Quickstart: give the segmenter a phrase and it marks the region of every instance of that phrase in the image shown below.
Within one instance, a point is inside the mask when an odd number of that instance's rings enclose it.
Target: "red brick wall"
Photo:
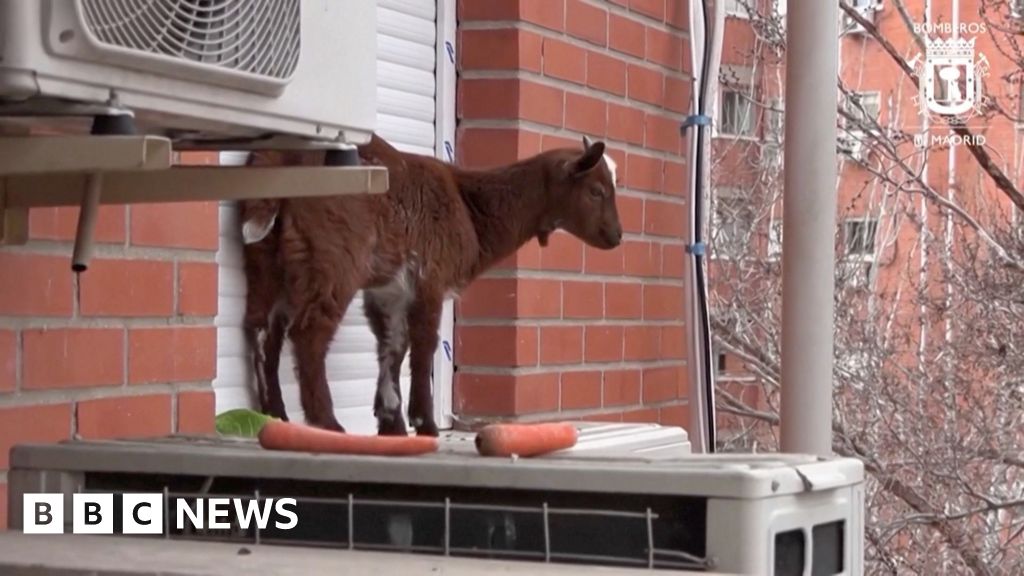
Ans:
[[[627,237],[621,248],[607,252],[592,249],[562,232],[543,250],[534,241],[469,288],[456,307],[455,417],[466,421],[513,417],[524,419],[582,418],[686,424],[685,328],[683,322],[683,247],[686,219],[684,142],[678,128],[691,98],[686,3],[662,0],[460,0],[458,160],[467,167],[488,167],[525,157],[555,146],[579,146],[583,134],[606,141],[617,163],[620,187],[618,205]]]
[[[217,267],[215,261],[219,229],[216,203],[160,205],[103,206],[96,230],[97,247],[90,267],[77,281],[70,268],[78,208],[34,209],[30,215],[30,241],[26,246],[0,247],[0,529],[6,525],[6,475],[10,447],[16,443],[57,441],[77,435],[84,438],[132,437],[212,431],[214,405],[211,384],[216,368]],[[187,162],[211,161],[209,156],[193,155]]]

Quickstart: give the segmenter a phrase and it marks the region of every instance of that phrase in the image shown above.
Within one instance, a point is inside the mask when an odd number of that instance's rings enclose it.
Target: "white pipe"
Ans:
[[[838,92],[838,3],[818,0],[793,0],[787,15],[788,46],[786,52],[786,98],[785,167],[783,255],[781,446],[783,452],[831,456],[832,389],[834,340],[833,335],[834,255],[837,203],[836,127]]]
[[[689,405],[690,419],[689,439],[693,453],[707,453],[711,450],[708,426],[715,421],[713,390],[710,399],[705,384],[709,377],[714,387],[715,365],[712,350],[706,349],[698,335],[701,329],[711,333],[710,323],[703,323],[697,287],[697,260],[691,255],[686,255],[686,265],[688,271],[685,286],[687,325],[691,332],[688,342]],[[724,3],[716,3],[711,19],[712,30],[704,29],[704,1],[694,0],[689,3],[691,30],[691,63],[694,79],[690,114],[697,115],[703,103],[706,114],[712,115],[716,96],[725,16]],[[688,168],[692,190],[696,190],[699,177],[704,212],[701,223],[705,243],[709,235],[706,224],[711,206],[710,201],[711,129],[707,126],[703,131],[703,173],[697,174],[697,148],[693,143],[697,131],[695,126],[689,129],[690,139]],[[700,89],[706,35],[711,37],[710,63],[706,75],[709,80],[703,93]],[[693,245],[696,241],[695,233],[697,222],[695,203],[691,201],[689,205],[689,231],[688,244]],[[707,276],[705,267],[705,283],[703,295],[707,303]],[[710,402],[712,409],[707,409]]]

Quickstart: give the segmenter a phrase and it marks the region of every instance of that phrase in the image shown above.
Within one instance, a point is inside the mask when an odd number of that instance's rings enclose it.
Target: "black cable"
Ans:
[[[714,414],[714,387],[712,373],[714,366],[711,356],[711,336],[708,329],[709,323],[708,303],[705,294],[705,280],[703,266],[704,251],[697,250],[693,253],[696,269],[696,284],[695,288],[701,320],[699,329],[704,348],[706,365],[704,373],[705,399],[705,408],[707,416],[708,453],[714,453],[716,449],[716,429]],[[695,185],[693,198],[695,219],[694,232],[695,246],[703,245],[702,217],[703,201],[703,154],[704,143],[703,132],[707,127],[707,123],[698,122],[696,126]],[[708,81],[707,74],[710,67],[711,50],[710,31],[707,0],[701,0],[704,31],[704,49],[700,78],[698,116],[706,116],[707,104],[704,97]]]

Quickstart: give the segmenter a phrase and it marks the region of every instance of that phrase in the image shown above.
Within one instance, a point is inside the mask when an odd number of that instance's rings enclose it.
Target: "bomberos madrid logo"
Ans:
[[[915,24],[915,31],[924,36],[925,50],[923,57],[915,58],[915,68],[919,81],[917,100],[922,114],[929,114],[936,122],[954,125],[963,125],[982,110],[984,85],[982,80],[988,75],[989,65],[986,56],[976,51],[976,37],[969,37],[960,35],[985,33],[985,24],[962,24],[955,26],[949,23],[929,25]],[[932,35],[937,33],[951,35],[946,37]]]

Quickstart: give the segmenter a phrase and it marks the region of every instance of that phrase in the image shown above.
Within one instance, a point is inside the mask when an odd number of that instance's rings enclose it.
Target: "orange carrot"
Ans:
[[[320,453],[393,456],[416,455],[434,452],[438,449],[438,438],[427,436],[409,436],[405,437],[393,436],[359,435],[328,430],[297,423],[274,420],[265,424],[258,435],[259,444],[265,449],[274,450]]]
[[[535,456],[569,448],[575,445],[578,439],[578,431],[572,424],[560,423],[517,424],[506,423],[488,425],[478,432],[475,442],[478,452],[485,456],[504,456],[517,455],[523,457]]]

